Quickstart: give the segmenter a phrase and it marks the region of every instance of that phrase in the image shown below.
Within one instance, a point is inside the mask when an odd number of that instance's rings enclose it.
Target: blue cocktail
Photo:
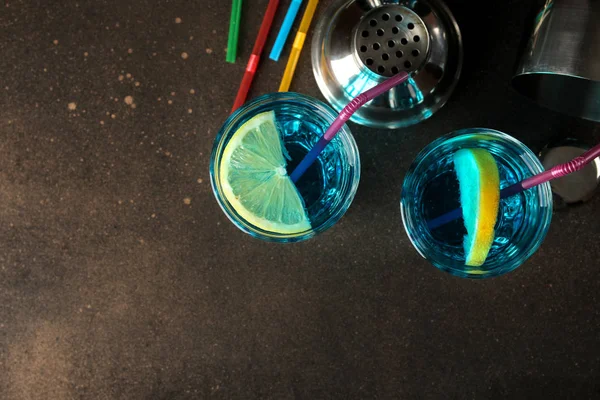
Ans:
[[[549,227],[552,213],[552,201],[550,185],[546,183],[518,194],[500,200],[497,220],[494,229],[495,234],[491,248],[483,265],[475,267],[465,265],[466,256],[463,243],[466,232],[463,219],[459,218],[432,229],[428,223],[449,212],[460,207],[459,187],[453,163],[453,156],[459,149],[480,148],[489,151],[495,159],[500,177],[500,190],[544,170],[535,155],[524,145],[515,139],[503,133],[487,129],[468,129],[449,134],[433,142],[420,153],[406,175],[401,194],[401,211],[405,228],[412,243],[419,253],[437,267],[458,276],[473,278],[482,278],[500,275],[516,268],[534,253],[543,241]]]
[[[317,160],[294,185],[287,176],[315,144],[338,115],[326,105],[310,97],[295,93],[276,93],[263,96],[245,105],[230,116],[218,134],[213,149],[210,165],[211,182],[215,196],[224,212],[237,227],[253,236],[270,241],[289,242],[307,239],[333,226],[345,212],[353,200],[358,185],[360,173],[360,163],[356,143],[346,125],[319,156]],[[294,197],[297,192],[298,202]]]

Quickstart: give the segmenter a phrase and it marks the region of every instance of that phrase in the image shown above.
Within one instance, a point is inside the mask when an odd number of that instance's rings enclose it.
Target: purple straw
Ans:
[[[370,89],[360,94],[347,105],[344,108],[319,140],[294,170],[290,176],[293,182],[296,182],[317,159],[319,155],[336,134],[341,130],[343,126],[356,111],[366,103],[408,79],[409,75],[403,71],[390,78]]]
[[[562,177],[582,169],[596,158],[600,156],[600,143],[578,157],[566,163],[558,165],[548,170],[541,173],[525,179],[501,190],[500,195],[501,198],[506,198],[554,179]],[[463,211],[459,208],[433,219],[428,222],[428,228],[432,230],[461,217]]]

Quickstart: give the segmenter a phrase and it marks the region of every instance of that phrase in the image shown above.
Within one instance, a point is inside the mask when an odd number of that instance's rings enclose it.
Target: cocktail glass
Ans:
[[[526,261],[541,245],[549,228],[552,212],[552,196],[549,182],[500,200],[494,241],[484,264],[479,267],[466,266],[463,244],[466,231],[462,217],[433,229],[427,223],[442,215],[460,207],[459,188],[453,165],[453,155],[457,150],[467,148],[482,148],[488,150],[497,162],[500,176],[500,190],[528,177],[542,172],[544,168],[536,156],[522,143],[506,134],[488,129],[465,129],[444,136],[431,143],[418,155],[406,175],[401,192],[401,212],[405,229],[415,249],[436,267],[457,276],[471,278],[484,278],[496,276],[512,271]]]
[[[215,140],[210,163],[210,175],[213,192],[219,204],[229,219],[241,230],[257,238],[277,242],[295,242],[308,239],[332,227],[344,214],[354,198],[360,178],[360,161],[356,143],[346,124],[319,156],[317,160],[295,184],[304,202],[312,229],[297,233],[289,234],[268,231],[255,226],[237,212],[224,195],[220,179],[220,167],[224,149],[237,130],[247,121],[259,114],[271,111],[275,112],[275,120],[289,158],[286,172],[290,174],[338,116],[330,107],[315,99],[298,93],[284,92],[264,95],[246,104],[233,113],[223,125]]]

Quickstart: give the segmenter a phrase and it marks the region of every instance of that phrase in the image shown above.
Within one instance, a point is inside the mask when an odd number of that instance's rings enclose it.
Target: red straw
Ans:
[[[234,111],[244,104],[256,70],[259,62],[260,56],[262,52],[275,15],[276,10],[278,6],[279,0],[270,0],[268,4],[267,9],[263,18],[259,32],[254,44],[254,47],[251,55],[248,61],[244,75],[231,111],[232,113]]]

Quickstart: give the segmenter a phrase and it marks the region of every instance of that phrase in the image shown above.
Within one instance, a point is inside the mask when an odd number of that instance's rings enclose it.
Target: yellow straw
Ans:
[[[294,40],[293,46],[287,63],[279,89],[279,92],[287,92],[289,89],[297,64],[304,42],[318,3],[318,0],[309,0],[301,21],[300,26]]]

